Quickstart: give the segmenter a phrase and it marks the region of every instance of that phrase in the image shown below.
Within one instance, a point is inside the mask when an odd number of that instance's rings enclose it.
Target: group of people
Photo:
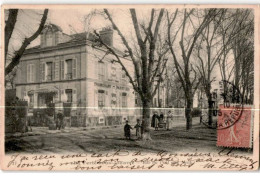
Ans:
[[[152,115],[152,120],[151,127],[155,128],[155,131],[158,131],[159,127],[159,123],[166,123],[166,129],[169,131],[172,126],[173,117],[171,111],[168,111],[168,113],[166,118],[166,120],[162,111],[159,116],[158,114],[155,110],[153,117]]]
[[[142,127],[140,120],[141,119],[137,119],[137,124],[133,127],[136,129],[136,133],[137,139],[141,139]],[[129,124],[127,119],[126,122],[126,123],[124,127],[124,131],[126,139],[131,139],[131,129],[133,129]]]
[[[172,111],[168,111],[168,113],[166,119],[165,118],[163,113],[161,111],[160,115],[155,111],[153,116],[152,117],[152,121],[151,126],[155,128],[155,130],[156,132],[159,128],[159,123],[166,123],[166,129],[169,131],[172,127],[173,116],[171,112]],[[127,119],[124,127],[124,131],[126,139],[131,139],[131,130],[133,129],[129,123]],[[140,119],[137,119],[137,124],[133,127],[136,129],[136,133],[137,139],[141,139],[142,135],[142,127]]]

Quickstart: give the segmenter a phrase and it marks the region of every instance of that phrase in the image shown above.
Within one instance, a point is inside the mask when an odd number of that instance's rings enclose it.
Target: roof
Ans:
[[[58,49],[58,48],[71,46],[72,47],[76,45],[83,44],[81,45],[86,44],[86,42],[87,40],[91,42],[92,43],[96,38],[95,34],[91,33],[90,32],[87,39],[87,32],[81,32],[83,33],[78,33],[69,35],[62,33],[65,35],[69,36],[71,39],[65,42],[60,43],[55,46],[43,47],[42,47],[39,45],[29,48],[25,50],[24,54],[28,54],[33,53],[39,51],[44,51],[52,49]],[[124,56],[125,54],[125,53],[121,51],[114,47],[112,47],[116,53],[117,52],[119,55]],[[57,27],[57,31],[60,27],[59,26],[52,24],[52,27],[55,28]],[[100,49],[106,50],[105,47],[100,47]]]

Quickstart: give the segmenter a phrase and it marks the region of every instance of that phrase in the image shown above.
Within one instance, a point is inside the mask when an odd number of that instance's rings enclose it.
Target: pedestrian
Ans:
[[[59,131],[63,126],[63,121],[64,117],[62,113],[61,112],[60,110],[57,115],[56,128],[58,128]]]
[[[158,131],[159,125],[159,118],[158,114],[155,118],[155,131]]]
[[[168,111],[167,120],[166,118],[166,123],[167,131],[170,131],[170,129],[172,126],[171,127],[173,118],[171,111]]]
[[[163,123],[164,119],[164,115],[163,112],[161,112],[159,118],[159,123]]]
[[[27,116],[26,121],[27,130],[25,131],[29,131],[32,132],[32,128],[31,125],[32,127],[31,116]]]
[[[157,115],[157,112],[155,111],[152,117],[151,127],[153,127],[154,129],[155,125],[155,119]]]
[[[159,120],[159,117],[157,111],[155,111],[153,117],[152,115],[152,120],[151,127],[153,127],[154,129],[155,125],[155,119],[158,118]]]
[[[137,123],[134,128],[136,128],[136,133],[137,139],[141,139],[141,127],[142,129],[140,119],[137,119]]]
[[[126,123],[124,127],[124,131],[126,139],[129,139],[130,141],[131,137],[131,131],[129,130],[134,129],[128,124],[128,120],[126,120]]]

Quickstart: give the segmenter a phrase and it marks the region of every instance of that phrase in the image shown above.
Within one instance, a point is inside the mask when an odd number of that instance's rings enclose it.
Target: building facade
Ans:
[[[121,124],[127,119],[131,121],[135,121],[135,114],[134,110],[135,104],[135,93],[125,74],[120,65],[113,61],[114,57],[108,54],[104,48],[100,47],[92,47],[93,35],[85,33],[70,35],[63,33],[61,28],[53,24],[46,26],[41,35],[41,43],[37,46],[26,50],[20,61],[16,82],[16,93],[19,98],[27,100],[31,109],[47,108],[49,104],[54,104],[56,109],[61,109],[68,118],[80,118],[78,126],[98,126],[117,125]],[[113,31],[110,29],[103,29],[100,34],[104,41],[113,47]],[[135,74],[130,60],[122,58],[123,62],[129,70],[130,74]],[[69,109],[68,113],[64,112]]]

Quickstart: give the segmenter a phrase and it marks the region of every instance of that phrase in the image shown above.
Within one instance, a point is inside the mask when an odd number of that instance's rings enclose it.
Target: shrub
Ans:
[[[197,117],[201,116],[202,112],[200,108],[193,108],[191,113],[192,117]]]

